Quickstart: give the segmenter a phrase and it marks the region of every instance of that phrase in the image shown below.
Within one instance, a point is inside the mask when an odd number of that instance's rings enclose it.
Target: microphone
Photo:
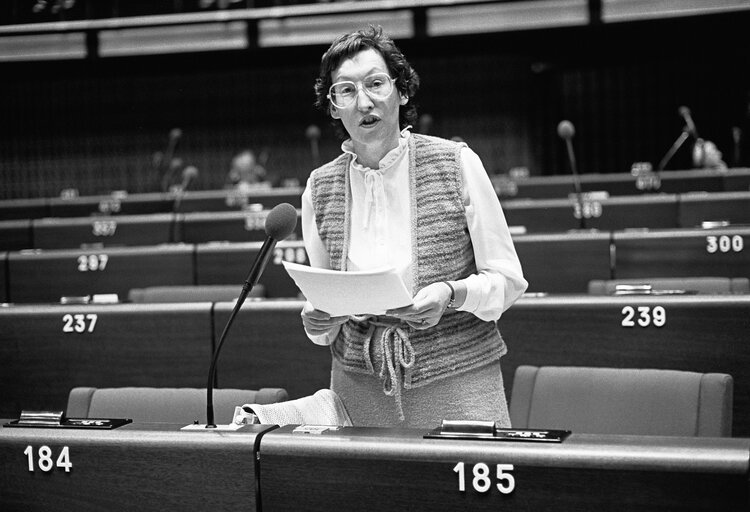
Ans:
[[[182,172],[182,182],[174,190],[174,198],[172,210],[172,219],[170,227],[169,240],[171,244],[177,242],[176,236],[177,228],[177,213],[178,213],[187,188],[190,184],[199,174],[199,172],[197,168],[193,166],[187,166]]]
[[[566,141],[566,145],[568,158],[572,173],[574,186],[580,214],[580,229],[586,229],[586,225],[584,213],[580,177],[577,170],[575,156],[572,144],[572,139],[575,134],[575,129],[572,123],[567,120],[563,120],[558,124],[557,131],[559,137]]]
[[[685,106],[679,106],[678,111],[679,115],[684,119],[685,123],[685,129],[693,138],[697,139],[698,137],[697,131],[694,123],[692,119],[690,109]]]
[[[307,127],[305,134],[306,138],[310,141],[311,151],[313,167],[318,167],[320,158],[319,157],[319,140],[321,136],[321,130],[317,125],[313,124]]]
[[[207,386],[207,421],[206,428],[216,428],[214,421],[213,394],[216,366],[219,354],[234,319],[252,288],[256,285],[264,269],[271,257],[275,246],[277,242],[286,238],[294,231],[297,221],[297,211],[290,203],[281,203],[274,207],[267,216],[265,223],[266,238],[247,277],[233,310],[225,326],[213,355],[209,371]]]
[[[173,128],[170,132],[167,146],[164,152],[161,156],[158,163],[161,171],[163,172],[162,183],[162,191],[167,193],[172,176],[177,168],[181,165],[181,161],[179,166],[175,161],[174,156],[178,143],[182,136],[182,130],[178,128]]]
[[[739,167],[741,158],[741,151],[742,131],[739,126],[732,127],[733,153],[732,163],[734,167]]]

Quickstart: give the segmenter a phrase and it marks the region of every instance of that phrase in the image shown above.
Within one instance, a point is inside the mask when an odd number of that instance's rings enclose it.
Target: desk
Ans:
[[[750,227],[731,227],[707,229],[651,230],[613,233],[614,247],[614,278],[669,277],[697,276],[750,277]]]
[[[28,219],[35,218],[39,218],[49,216],[49,210],[47,200],[43,198],[35,198],[33,199],[12,199],[0,201],[0,220]]]
[[[273,426],[246,426],[236,432],[198,431],[179,431],[181,425],[157,424],[130,424],[113,430],[74,430],[0,427],[0,507],[4,510],[113,510],[161,511],[166,510],[257,511],[255,450],[260,434]],[[71,466],[69,473],[55,465],[47,472],[40,470],[37,453],[42,446],[50,447],[54,462],[66,446]],[[28,446],[33,447],[32,472],[28,470],[29,457],[24,453]]]
[[[499,327],[509,349],[503,360],[503,374],[508,398],[512,388],[512,379],[516,367],[523,364],[636,368],[658,368],[705,372],[721,372],[731,374],[734,379],[734,436],[750,436],[750,346],[747,342],[747,334],[750,330],[750,296],[641,296],[591,297],[582,296],[522,298],[500,317]]]
[[[0,360],[4,363],[0,375],[0,416],[17,417],[22,409],[65,410],[70,389],[77,386],[109,387],[128,386],[205,387],[212,352],[211,303],[183,304],[48,305],[29,305],[0,308]]]
[[[301,186],[284,188],[260,188],[243,193],[237,190],[233,189],[198,191],[187,191],[181,201],[179,208],[179,212],[196,212],[241,210],[253,205],[261,205],[263,209],[269,210],[278,204],[286,202],[297,208],[301,208],[301,197],[303,190]]]
[[[567,293],[582,293],[587,291],[589,281],[593,279],[610,279],[612,274],[610,255],[611,234],[607,232],[585,231],[571,233],[524,235],[513,236],[513,240],[525,277],[529,283],[528,292]]]
[[[741,192],[692,193],[680,195],[679,209],[679,226],[688,228],[693,227],[700,227],[703,221],[726,221],[732,224],[750,224],[750,191]]]
[[[32,221],[28,219],[19,219],[15,220],[10,220],[0,221],[0,250],[14,250],[29,249],[33,248],[32,225]]]
[[[313,395],[317,390],[330,387],[331,356],[330,347],[314,345],[305,334],[300,314],[304,302],[296,300],[247,301],[236,317],[217,364],[220,387],[258,389],[262,387],[283,387],[292,399]],[[215,340],[219,339],[235,303],[217,303],[214,310]]]
[[[547,232],[558,232],[580,228],[582,215],[587,229],[616,230],[645,227],[652,228],[678,228],[678,196],[671,194],[658,195],[620,196],[600,199],[583,197],[581,208],[575,198],[534,199],[503,201],[502,206],[509,225],[525,227],[528,232],[540,233]]]
[[[207,212],[185,213],[182,222],[182,241],[188,243],[203,243],[216,241],[244,242],[265,240],[265,222],[270,210],[246,210],[235,212]],[[289,239],[301,238],[301,223],[297,221],[295,231]]]
[[[200,285],[223,284],[237,284],[241,287],[249,272],[262,246],[262,242],[250,242],[248,243],[225,243],[197,244],[195,253],[196,273],[196,284]],[[309,264],[303,241],[281,241],[276,245],[273,256],[269,262],[258,282],[265,287],[265,295],[269,298],[290,298],[299,296],[300,292],[296,285],[282,265],[282,260],[290,261],[301,264]]]
[[[176,220],[172,213],[161,214],[100,216],[33,219],[32,224],[34,248],[39,249],[77,248],[88,245],[111,246],[142,246],[169,243],[173,237],[174,224]]]
[[[293,426],[285,426],[264,435],[260,444],[261,502],[264,512],[296,510],[302,502],[306,511],[354,510],[361,511],[403,510],[420,511],[447,510],[495,511],[588,510],[626,511],[745,511],[750,504],[748,489],[750,439],[613,436],[573,434],[561,444],[439,439],[423,439],[424,430],[405,430],[349,427],[316,435],[293,433]],[[465,491],[459,491],[460,472],[463,467]],[[507,491],[512,478],[512,492],[502,493],[498,485]],[[488,471],[483,479],[480,464],[484,464]],[[478,466],[480,478],[473,475]]]
[[[68,199],[58,198],[48,198],[49,214],[44,216],[55,217],[83,217],[93,215],[130,215],[164,213],[169,213],[173,211],[174,198],[171,194],[157,193],[123,194],[114,193],[92,196],[82,196]]]
[[[163,285],[193,285],[193,245],[162,245],[162,246],[85,249],[35,250],[12,252],[8,255],[9,300],[17,303],[32,302],[59,302],[61,296],[82,296],[95,294],[116,293],[122,299],[126,299],[129,289]]]

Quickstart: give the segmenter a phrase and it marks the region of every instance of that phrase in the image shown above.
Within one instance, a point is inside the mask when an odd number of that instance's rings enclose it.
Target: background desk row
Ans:
[[[116,191],[111,194],[68,198],[46,198],[7,200],[0,201],[0,220],[41,218],[46,217],[74,217],[104,214],[134,214],[206,211],[223,211],[243,209],[251,205],[262,205],[269,208],[281,202],[288,202],[299,208],[302,187],[249,190],[245,193],[235,190],[187,191],[183,194],[167,193],[153,193],[131,194]],[[652,193],[678,194],[697,191],[710,192],[747,191],[750,187],[750,170],[739,168],[722,171],[716,170],[700,170],[666,171],[639,177],[629,173],[614,173],[608,174],[588,173],[581,176],[581,187],[584,192],[604,191],[613,196]],[[575,192],[572,175],[539,176],[513,179],[505,175],[491,176],[496,192],[500,198],[564,198]]]
[[[319,511],[342,510],[372,511],[391,510],[436,511],[472,510],[481,511],[593,510],[630,511],[747,511],[750,439],[572,435],[561,444],[514,443],[448,439],[425,439],[423,430],[344,427],[314,435],[294,431],[296,426],[246,426],[237,432],[180,431],[181,424],[131,424],[110,431],[0,428],[0,501],[4,510],[124,510],[178,510]],[[37,451],[44,447],[56,458],[67,453],[68,468],[51,464],[46,472],[37,467]]]
[[[176,242],[190,243],[263,241],[265,221],[269,209],[226,212],[162,213],[139,215],[64,217],[0,221],[0,250],[77,248],[88,245],[108,246],[137,246]],[[586,199],[581,209],[576,201],[566,198],[560,199],[509,200],[502,203],[508,225],[520,232],[533,233],[555,233],[582,228],[614,231],[635,228],[667,229],[700,227],[703,222],[730,224],[750,224],[750,192],[739,192],[615,197],[604,199]],[[301,223],[292,237],[301,239]]]
[[[750,227],[728,227],[708,230],[698,229],[606,232],[588,231],[543,235],[516,235],[513,239],[531,292],[562,293],[585,293],[591,280],[661,277],[750,277],[750,251],[744,246],[750,243]],[[260,242],[249,243],[169,244],[147,247],[107,247],[103,248],[18,251],[0,254],[0,300],[17,303],[40,302],[58,302],[61,297],[113,293],[125,301],[131,289],[152,286],[242,284],[261,246]],[[299,290],[281,265],[282,260],[307,264],[307,256],[302,241],[285,241],[277,245],[275,254],[261,278],[267,297],[298,297]]]
[[[219,337],[234,304],[230,303],[190,303],[178,304],[59,305],[9,306],[0,309],[0,358],[5,366],[0,375],[0,416],[17,416],[22,409],[64,409],[70,389],[76,386],[113,387],[123,386],[204,387],[214,343]],[[601,297],[571,296],[565,297],[522,298],[500,318],[499,327],[510,350],[503,360],[503,374],[509,398],[516,367],[523,364],[675,369],[702,372],[722,372],[732,374],[735,382],[734,435],[750,437],[750,346],[746,343],[750,325],[750,296],[721,296]],[[304,397],[330,385],[330,354],[328,348],[312,344],[306,337],[299,316],[303,303],[296,300],[280,301],[247,301],[236,318],[218,363],[219,386],[254,390],[264,387],[284,387],[292,398]]]

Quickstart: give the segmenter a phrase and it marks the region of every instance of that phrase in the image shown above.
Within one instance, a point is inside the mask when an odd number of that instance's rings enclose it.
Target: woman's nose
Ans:
[[[374,105],[371,98],[366,92],[363,86],[357,86],[357,105],[358,109],[363,110],[367,110],[371,109]]]

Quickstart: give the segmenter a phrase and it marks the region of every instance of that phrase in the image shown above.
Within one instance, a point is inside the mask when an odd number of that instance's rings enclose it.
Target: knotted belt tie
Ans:
[[[404,421],[402,402],[403,372],[413,367],[415,360],[415,354],[407,332],[404,328],[405,324],[399,321],[385,321],[371,317],[370,322],[373,326],[386,327],[378,341],[382,352],[383,361],[378,373],[382,383],[385,395],[394,397],[397,405],[400,420]]]

